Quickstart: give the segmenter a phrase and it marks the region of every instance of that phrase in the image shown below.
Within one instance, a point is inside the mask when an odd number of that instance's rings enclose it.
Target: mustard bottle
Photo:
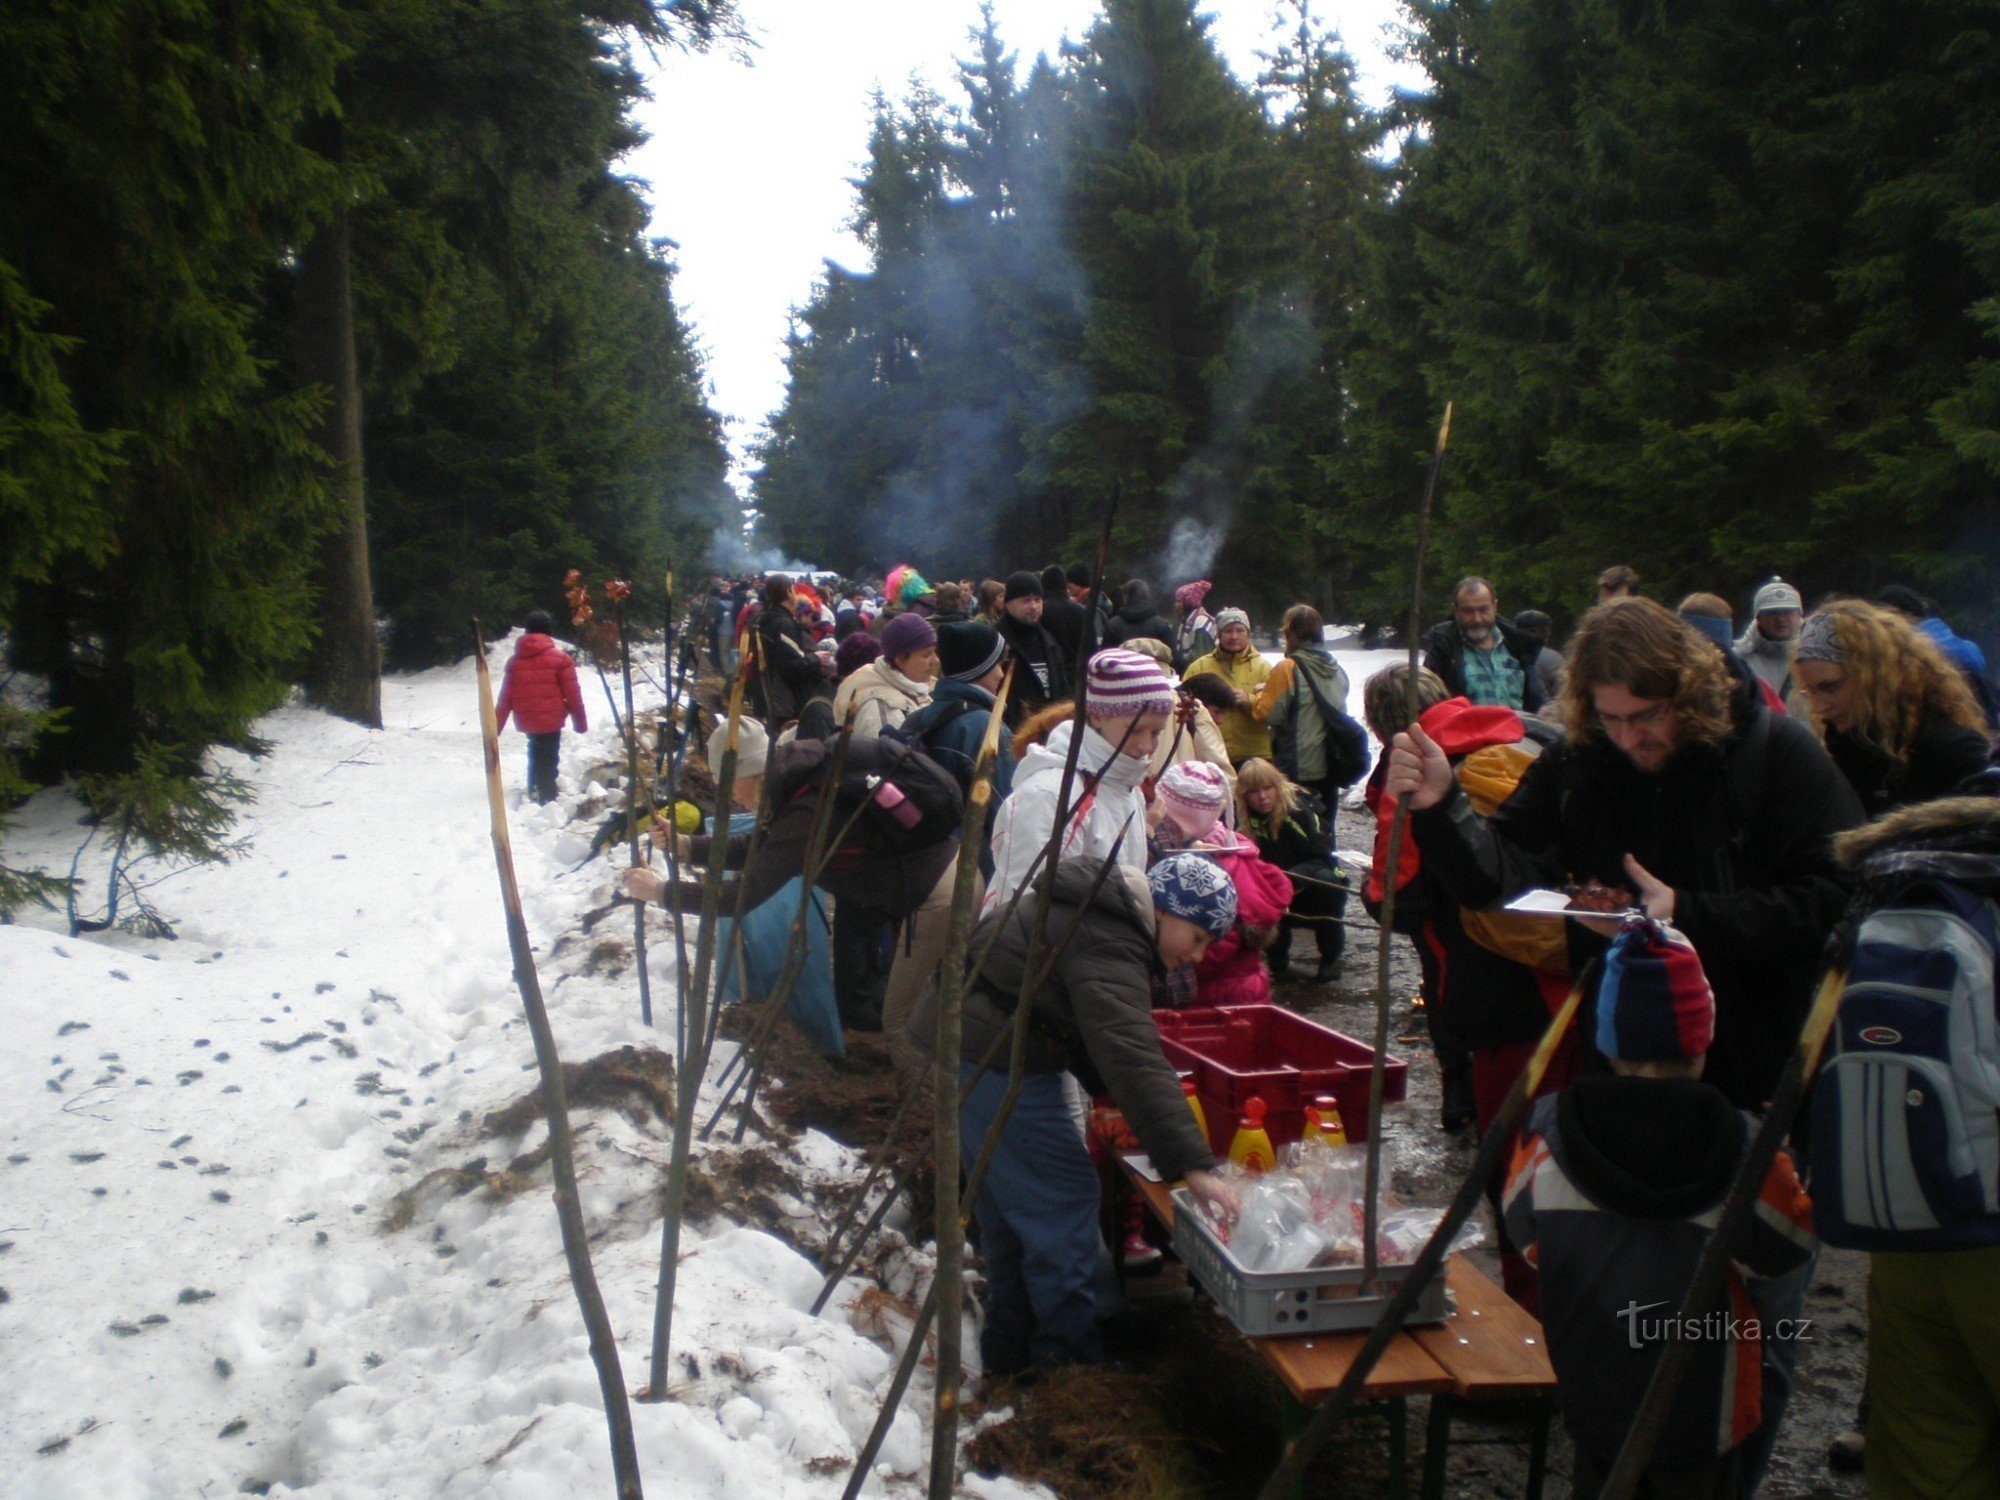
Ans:
[[[1182,1078],[1180,1082],[1181,1090],[1186,1098],[1197,1125],[1206,1140],[1208,1136],[1208,1131],[1205,1113],[1198,1094],[1195,1081],[1191,1078]]]
[[[1316,1143],[1329,1147],[1344,1146],[1349,1143],[1340,1114],[1337,1100],[1331,1096],[1318,1096],[1304,1112],[1306,1125],[1304,1137],[1308,1143]]]
[[[1261,1097],[1251,1096],[1245,1103],[1243,1114],[1229,1150],[1229,1159],[1252,1174],[1271,1170],[1275,1163],[1275,1155],[1269,1135],[1264,1126],[1267,1106]]]

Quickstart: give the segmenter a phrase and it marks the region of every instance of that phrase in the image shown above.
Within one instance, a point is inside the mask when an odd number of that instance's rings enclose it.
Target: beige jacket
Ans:
[[[887,728],[900,726],[909,715],[930,702],[931,688],[901,675],[885,660],[878,659],[851,675],[840,684],[834,698],[834,716],[837,724],[845,724],[851,707],[855,714],[854,731],[855,737],[877,737]]]

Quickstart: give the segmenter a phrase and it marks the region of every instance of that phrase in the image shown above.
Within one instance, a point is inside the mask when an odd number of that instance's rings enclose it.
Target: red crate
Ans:
[[[1275,1148],[1300,1139],[1304,1126],[1304,1110],[1316,1096],[1330,1094],[1336,1099],[1349,1140],[1366,1140],[1372,1049],[1362,1042],[1272,1004],[1154,1011],[1166,1059],[1180,1074],[1193,1078],[1215,1152],[1224,1157],[1237,1128],[1246,1102],[1253,1094],[1266,1102],[1266,1127]],[[1384,1102],[1399,1102],[1405,1097],[1408,1064],[1392,1056],[1385,1061]]]

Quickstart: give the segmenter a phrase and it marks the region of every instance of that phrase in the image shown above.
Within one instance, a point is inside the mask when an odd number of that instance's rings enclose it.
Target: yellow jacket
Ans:
[[[1272,671],[1270,664],[1254,646],[1234,655],[1218,649],[1192,662],[1184,674],[1184,681],[1202,673],[1214,673],[1254,701]],[[1218,716],[1218,726],[1231,759],[1238,766],[1251,757],[1270,758],[1274,752],[1270,733],[1249,708],[1233,708]]]

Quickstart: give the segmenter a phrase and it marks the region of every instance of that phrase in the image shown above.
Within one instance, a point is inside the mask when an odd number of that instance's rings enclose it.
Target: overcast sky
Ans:
[[[903,97],[915,73],[956,103],[954,59],[973,54],[968,35],[979,20],[976,0],[739,0],[754,45],[747,58],[721,50],[705,56],[663,54],[639,118],[652,139],[623,165],[648,183],[655,233],[678,243],[677,298],[704,348],[715,405],[728,421],[731,448],[737,455],[784,396],[783,342],[789,309],[805,303],[826,259],[860,268],[866,254],[843,226],[853,209],[852,181],[865,155],[872,89]],[[1393,84],[1414,81],[1385,56],[1386,28],[1396,19],[1396,0],[1323,0],[1318,11],[1343,37],[1357,64],[1365,97],[1379,103]],[[1098,8],[1093,0],[994,0],[999,29],[1023,76],[1037,52],[1054,52],[1063,36],[1080,37]],[[1218,0],[1207,7],[1219,47],[1240,77],[1253,78],[1273,21],[1270,0]]]

